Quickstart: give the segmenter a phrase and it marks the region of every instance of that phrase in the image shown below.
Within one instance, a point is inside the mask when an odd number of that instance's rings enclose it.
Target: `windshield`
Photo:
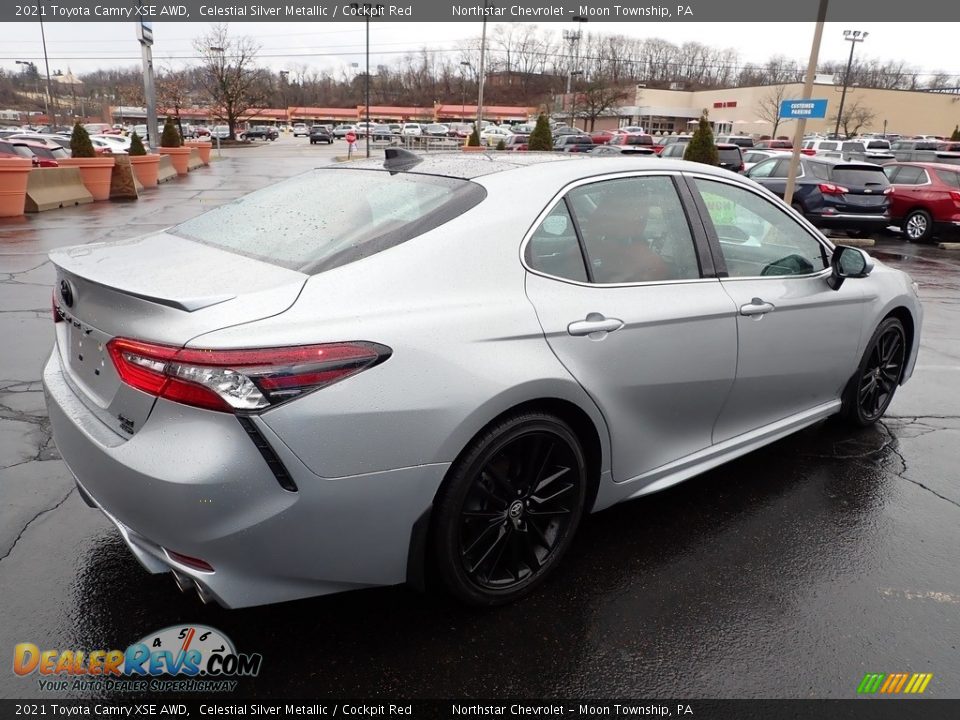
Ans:
[[[183,223],[169,231],[173,234],[287,268],[313,273],[339,266],[374,254],[431,230],[461,214],[481,201],[487,193],[481,186],[462,179],[382,171],[340,168],[316,170],[267,187]],[[347,202],[319,203],[315,200],[328,192],[335,186],[339,197],[353,199]]]

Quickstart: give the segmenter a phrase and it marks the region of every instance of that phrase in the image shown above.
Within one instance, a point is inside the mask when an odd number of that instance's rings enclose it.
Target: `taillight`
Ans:
[[[821,193],[828,195],[841,195],[849,192],[848,188],[830,183],[822,183],[818,185]]]
[[[53,319],[54,323],[62,322],[63,318],[56,300],[56,294],[53,290],[52,297],[52,309]]]
[[[887,186],[883,191],[884,196],[885,195],[889,195],[893,194],[894,190],[895,189],[891,186]]]
[[[800,152],[805,155],[809,156],[813,156],[816,154],[815,150],[811,149],[803,148]]]
[[[392,351],[385,346],[367,342],[349,342],[305,346],[256,349],[216,350],[172,347],[115,337],[106,346],[123,382],[146,393],[184,404],[222,412],[255,411],[268,408],[311,391],[327,386],[363,371],[387,359]]]

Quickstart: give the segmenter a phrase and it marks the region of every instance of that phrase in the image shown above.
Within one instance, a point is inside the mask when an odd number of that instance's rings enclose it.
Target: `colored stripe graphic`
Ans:
[[[933,673],[894,673],[890,674],[876,673],[866,673],[857,688],[857,694],[874,694],[878,693],[890,695],[895,694],[923,694],[933,677]]]

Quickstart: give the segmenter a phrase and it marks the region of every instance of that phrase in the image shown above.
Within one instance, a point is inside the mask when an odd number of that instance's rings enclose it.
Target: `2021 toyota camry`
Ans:
[[[915,366],[922,316],[915,283],[855,248],[833,247],[812,225],[749,179],[702,165],[674,161],[539,154],[418,156],[390,149],[385,160],[322,168],[258,191],[160,233],[126,241],[78,246],[50,253],[58,274],[52,302],[57,342],[43,374],[55,440],[85,499],[113,520],[133,554],[152,572],[173,572],[179,585],[234,608],[365,587],[421,581],[427,567],[463,602],[485,606],[517,599],[541,583],[562,558],[584,513],[658,491],[837,413],[860,427],[877,421]],[[332,187],[351,202],[316,203]]]

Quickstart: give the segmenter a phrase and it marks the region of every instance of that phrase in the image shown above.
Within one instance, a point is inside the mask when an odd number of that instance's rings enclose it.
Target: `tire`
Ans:
[[[529,594],[549,576],[568,549],[584,511],[588,482],[585,456],[580,442],[570,427],[558,417],[540,412],[524,412],[507,418],[484,430],[462,453],[449,472],[436,500],[433,545],[439,577],[449,592],[464,604],[487,607],[509,603]]]
[[[933,235],[933,223],[932,216],[925,210],[919,209],[911,212],[904,218],[901,228],[907,240],[911,242],[921,243],[929,241]]]
[[[906,360],[906,334],[901,320],[888,316],[875,330],[854,375],[847,384],[842,401],[841,418],[851,426],[861,428],[875,424],[885,412],[893,398],[902,375]]]

